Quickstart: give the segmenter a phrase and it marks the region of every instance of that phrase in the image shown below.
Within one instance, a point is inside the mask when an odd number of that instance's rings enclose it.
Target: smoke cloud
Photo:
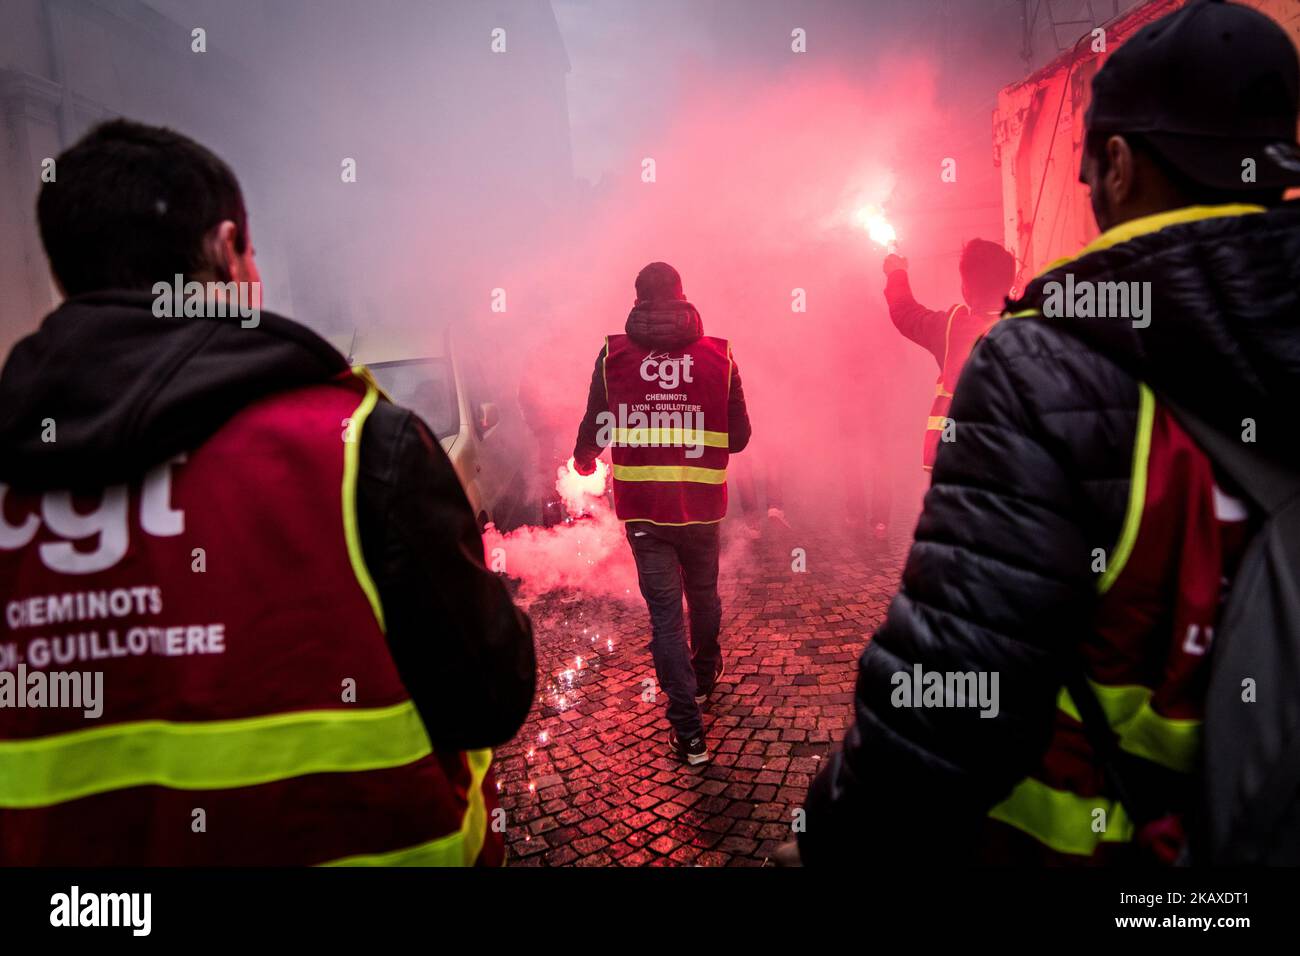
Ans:
[[[117,60],[148,64],[117,90],[97,86],[101,111],[171,125],[204,141],[230,162],[243,183],[265,285],[264,307],[304,322],[361,359],[415,357],[440,351],[450,328],[473,388],[466,402],[495,404],[502,421],[492,440],[533,503],[519,519],[537,524],[557,466],[569,457],[602,337],[622,330],[638,269],[655,259],[676,265],[709,333],[730,339],[750,404],[754,442],[731,466],[732,518],[756,523],[770,507],[784,507],[796,532],[827,520],[880,515],[903,534],[910,530],[922,489],[921,436],[933,389],[935,361],[892,329],[882,298],[884,249],[863,230],[859,210],[878,206],[895,226],[919,299],[937,309],[959,300],[956,260],[964,239],[1001,237],[989,113],[998,84],[1019,74],[1012,46],[991,39],[1015,35],[1010,5],[891,0],[523,0],[490,4],[461,0],[381,0],[364,6],[341,0],[152,0],[149,31],[123,24],[74,58],[91,75],[111,75]],[[592,560],[627,550],[598,516],[576,525]],[[205,29],[207,53],[189,53],[190,32]],[[954,183],[940,180],[948,159],[960,170]],[[533,542],[543,565],[549,538]],[[340,175],[351,160],[355,182]]]

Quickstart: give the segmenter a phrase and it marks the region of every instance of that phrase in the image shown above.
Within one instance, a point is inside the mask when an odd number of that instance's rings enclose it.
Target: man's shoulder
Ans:
[[[960,423],[998,427],[1003,432],[995,447],[1019,467],[1036,474],[1048,458],[1058,464],[1055,473],[1069,476],[1073,487],[1081,488],[1094,514],[1109,526],[1122,513],[1127,494],[1135,430],[1139,416],[1138,382],[1132,375],[1080,340],[1040,319],[1010,317],[999,322],[977,345],[963,371],[954,394],[951,417]],[[935,467],[936,481],[952,481],[955,462],[941,453]],[[986,464],[970,460],[961,480],[985,474]]]
[[[1026,358],[1043,358],[1049,360],[1056,358],[1072,359],[1082,357],[1086,360],[1088,356],[1102,357],[1085,342],[1039,315],[1004,316],[994,323],[985,336],[985,340],[995,344],[1001,357],[1008,360],[1020,360]]]
[[[998,365],[1009,383],[1029,405],[1048,412],[1126,407],[1136,402],[1137,384],[1133,376],[1082,340],[1041,317],[1003,318],[993,326],[977,346],[968,365],[972,378],[989,376],[991,366]]]
[[[395,441],[405,432],[413,427],[413,423],[416,417],[410,409],[390,401],[381,400],[376,403],[365,423],[365,434],[373,437],[378,440]]]
[[[415,412],[401,405],[382,400],[377,402],[365,421],[361,435],[360,464],[362,474],[386,486],[397,485],[405,475],[408,479],[413,471],[420,471],[428,467],[427,463],[436,459],[433,451],[440,447],[431,430]]]

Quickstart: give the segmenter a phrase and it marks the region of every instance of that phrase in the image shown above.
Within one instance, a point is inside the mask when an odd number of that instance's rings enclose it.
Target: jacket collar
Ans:
[[[1038,274],[1043,275],[1084,256],[1172,226],[1209,219],[1240,216],[1266,212],[1266,206],[1252,204],[1223,204],[1219,205],[1198,205],[1183,207],[1130,220],[1113,227],[1097,237],[1075,254],[1058,259]]]

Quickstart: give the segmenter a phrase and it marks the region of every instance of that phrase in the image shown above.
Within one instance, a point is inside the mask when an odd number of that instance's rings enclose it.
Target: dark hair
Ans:
[[[657,302],[685,299],[681,277],[675,268],[665,262],[652,262],[641,270],[635,280],[635,286],[638,301],[649,302]]]
[[[247,215],[239,185],[231,169],[206,147],[175,131],[120,119],[100,124],[56,158],[55,180],[43,184],[37,202],[39,229],[51,269],[68,295],[110,288],[145,290],[178,274],[188,277],[210,266],[204,251],[204,236],[221,221],[230,220],[237,224],[236,249],[242,254],[248,246]]]
[[[981,239],[973,239],[963,246],[959,264],[959,270],[969,296],[974,300],[971,304],[1000,301],[1006,296],[1014,281],[1016,269],[1014,256],[998,243]]]
[[[1189,204],[1211,205],[1233,203],[1248,203],[1266,205],[1277,205],[1283,201],[1285,190],[1226,190],[1204,185],[1192,179],[1171,164],[1142,134],[1097,130],[1089,130],[1085,136],[1084,147],[1085,155],[1096,161],[1098,176],[1104,176],[1109,170],[1109,157],[1105,145],[1112,136],[1121,136],[1135,155],[1143,156],[1160,171],[1181,198]]]

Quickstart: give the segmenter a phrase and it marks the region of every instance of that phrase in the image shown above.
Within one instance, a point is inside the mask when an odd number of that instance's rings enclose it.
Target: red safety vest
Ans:
[[[947,423],[952,396],[964,366],[975,345],[1000,319],[1000,315],[976,316],[966,305],[956,305],[950,310],[946,324],[944,357],[936,384],[935,395],[927,422],[923,452],[923,466],[926,471],[932,470],[939,443]]]
[[[337,382],[276,394],[244,408],[195,451],[152,469],[138,481],[90,494],[0,494],[0,865],[95,865],[468,864],[500,861],[501,836],[486,824],[495,802],[490,751],[435,752],[388,650],[377,591],[361,556],[355,501],[361,430],[379,395],[374,385],[349,375]],[[90,695],[101,678],[100,716],[86,717],[88,694],[74,707],[16,707],[15,688],[29,705],[41,684],[54,704],[53,687],[76,673]]]
[[[706,336],[680,350],[655,350],[639,344],[625,334],[608,335],[604,367],[608,416],[599,438],[611,447],[615,511],[621,520],[642,520],[666,526],[718,522],[725,516],[727,501],[726,478],[731,357],[727,340]]]
[[[1100,599],[1091,638],[1082,649],[1086,675],[1122,750],[1158,766],[1180,799],[1190,801],[1200,746],[1210,648],[1223,594],[1248,541],[1249,525],[1246,506],[1216,486],[1212,463],[1146,386],[1141,386],[1130,499],[1120,540],[1106,558],[1106,570],[1099,574]],[[1171,862],[1185,835],[1177,813],[1137,831],[1127,811],[1107,790],[1105,775],[1067,690],[1059,694],[1051,743],[1038,768],[992,810],[985,852],[990,861],[1024,863],[1135,862],[1135,842],[1145,845],[1155,857]]]

